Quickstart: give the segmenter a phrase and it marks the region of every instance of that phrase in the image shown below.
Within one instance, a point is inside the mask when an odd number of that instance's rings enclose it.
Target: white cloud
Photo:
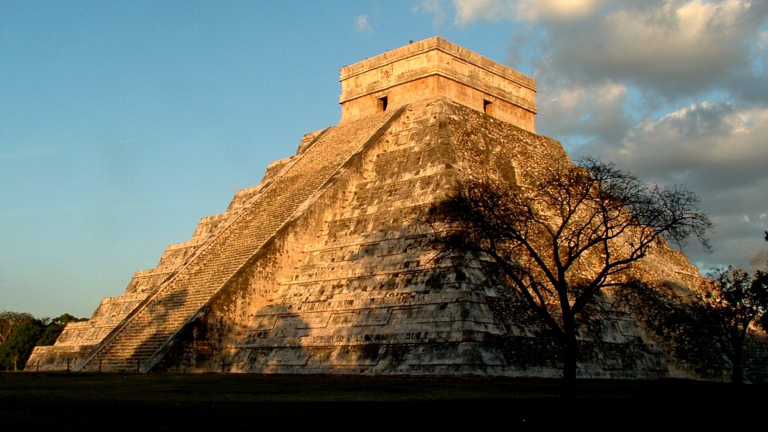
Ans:
[[[373,30],[369,22],[368,15],[363,14],[358,16],[355,23],[355,27],[358,32],[363,33],[372,33]]]
[[[747,79],[750,75],[767,72],[755,68],[756,51],[765,51],[766,38],[764,25],[768,19],[768,2],[740,0],[626,0],[618,1],[596,0],[453,0],[456,24],[462,27],[480,21],[510,21],[538,26],[544,36],[540,43],[549,47],[543,56],[550,68],[540,72],[562,75],[578,82],[591,82],[627,80],[645,89],[669,97],[703,92],[720,85],[761,87],[766,82]],[[443,3],[438,0],[422,1],[421,11],[444,14]],[[529,32],[529,28],[517,30]]]
[[[727,103],[712,104],[704,102],[679,109],[655,121],[649,121],[633,127],[619,145],[613,146],[608,141],[584,147],[577,152],[596,155],[613,162],[646,180],[669,185],[682,185],[697,192],[702,200],[702,209],[710,213],[717,226],[712,236],[716,253],[709,257],[693,247],[687,251],[693,259],[715,265],[748,263],[753,256],[765,248],[761,235],[766,228],[766,220],[760,216],[768,212],[768,150],[768,107],[739,108]]]
[[[456,23],[460,25],[467,25],[477,21],[487,21],[512,20],[532,22],[547,21],[563,21],[583,18],[595,12],[602,0],[453,0],[456,11]]]
[[[548,21],[560,22],[564,21],[581,19],[590,16],[598,11],[599,7],[602,2],[601,0],[519,0],[514,6],[516,18],[531,22]]]
[[[550,82],[540,90],[538,99],[539,109],[543,114],[537,117],[537,127],[560,139],[565,139],[570,136],[590,136],[606,142],[616,142],[623,139],[630,122],[624,115],[624,106],[627,100],[628,90],[626,86],[620,83],[608,82],[594,84],[578,85]]]
[[[514,19],[514,2],[509,0],[454,0],[454,6],[456,10],[455,22],[460,25],[464,26],[479,20],[490,21]]]
[[[757,46],[759,50],[766,50],[768,47],[768,31],[762,31],[759,33],[758,40],[758,44]]]
[[[421,12],[434,15],[433,23],[433,27],[440,27],[447,18],[447,14],[443,8],[443,4],[444,0],[420,0],[417,4],[413,9],[414,12]]]
[[[660,7],[639,9],[625,8],[608,13],[589,29],[553,29],[552,40],[559,67],[577,67],[583,72],[596,76],[631,79],[643,85],[659,86],[667,90],[676,87],[690,88],[694,86],[698,89],[738,70],[748,67],[750,60],[749,43],[754,40],[765,17],[754,19],[751,3],[734,0],[719,2],[706,2],[699,0],[684,2],[669,0]],[[556,42],[569,35],[578,37]]]
[[[426,13],[440,14],[441,15],[445,13],[442,7],[443,0],[422,0],[414,7],[414,11],[417,12],[422,11]]]
[[[726,103],[712,104],[704,102],[677,110],[656,121],[643,123],[630,131],[620,146],[611,148],[609,143],[603,146],[602,152],[608,154],[611,159],[633,167],[635,172],[666,182],[672,182],[685,176],[691,182],[713,190],[727,189],[737,186],[748,185],[759,179],[768,179],[768,108],[738,108]]]

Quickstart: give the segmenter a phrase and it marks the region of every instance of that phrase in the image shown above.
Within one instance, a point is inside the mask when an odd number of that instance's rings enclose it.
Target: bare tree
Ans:
[[[667,188],[648,186],[629,173],[595,159],[585,158],[576,166],[566,160],[558,161],[544,171],[537,181],[529,185],[511,184],[489,179],[467,181],[458,184],[454,193],[445,200],[431,208],[427,220],[434,230],[434,239],[444,255],[454,251],[475,253],[494,264],[495,271],[501,274],[503,283],[516,290],[563,342],[563,374],[567,388],[571,387],[576,375],[577,343],[576,318],[600,291],[608,287],[628,286],[627,269],[645,255],[663,236],[680,245],[693,235],[709,250],[705,233],[713,226],[707,216],[698,209],[699,199],[694,193],[679,187]]]

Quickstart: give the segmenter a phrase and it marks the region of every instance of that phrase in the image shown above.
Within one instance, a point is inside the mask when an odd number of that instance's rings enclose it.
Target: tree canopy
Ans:
[[[53,319],[45,318],[38,319],[28,313],[4,311],[0,313],[0,370],[18,370],[22,369],[35,346],[53,345],[68,322],[87,320],[78,318],[66,313]]]
[[[8,311],[0,311],[0,345],[10,337],[12,329],[23,322],[28,321],[32,321],[35,319],[30,313],[24,313]]]
[[[753,273],[741,268],[728,267],[727,269],[714,270],[710,276],[714,279],[713,288],[705,296],[710,314],[717,331],[721,348],[732,363],[732,382],[739,384],[743,383],[743,347],[750,325],[765,316],[768,311],[768,272],[757,268]],[[765,239],[768,240],[768,232]]]

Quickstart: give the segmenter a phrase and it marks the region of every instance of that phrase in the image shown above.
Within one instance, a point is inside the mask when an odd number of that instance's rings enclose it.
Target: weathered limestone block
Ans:
[[[447,97],[456,102],[533,132],[536,109],[534,100],[536,88],[533,79],[438,37],[435,37],[405,46],[343,68],[341,74],[342,93],[340,99],[342,107],[342,121],[368,115],[416,101],[440,96]]]
[[[106,337],[132,311],[148,296],[151,288],[142,292],[138,287],[137,279],[149,279],[153,275],[148,272],[137,272],[124,295],[117,297],[108,297],[104,298],[90,319],[84,322],[69,322],[53,346],[41,346],[35,347],[25,368],[27,370],[71,370],[89,351]]]

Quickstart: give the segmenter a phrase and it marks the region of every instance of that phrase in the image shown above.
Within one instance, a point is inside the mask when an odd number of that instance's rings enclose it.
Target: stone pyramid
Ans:
[[[338,125],[305,135],[294,156],[271,163],[259,185],[238,191],[225,213],[203,218],[190,241],[169,246],[155,269],[136,272],[122,297],[105,298],[88,322],[69,324],[54,346],[36,348],[26,369],[119,372],[190,372],[426,374],[479,374],[517,376],[557,376],[560,372],[556,351],[543,326],[484,277],[477,263],[437,260],[421,220],[430,205],[444,198],[458,179],[487,174],[522,183],[537,177],[537,170],[566,155],[560,143],[534,133],[535,87],[533,79],[440,38],[430,38],[342,68],[342,119]],[[627,310],[608,297],[602,299],[600,319],[578,335],[588,354],[579,362],[580,375],[597,377],[697,377],[695,369],[678,360]],[[649,282],[693,290],[703,282],[697,270],[681,254],[661,246],[637,267]]]

